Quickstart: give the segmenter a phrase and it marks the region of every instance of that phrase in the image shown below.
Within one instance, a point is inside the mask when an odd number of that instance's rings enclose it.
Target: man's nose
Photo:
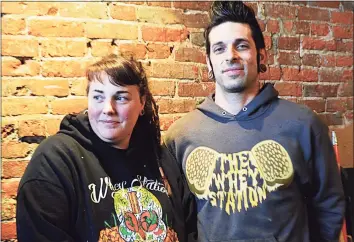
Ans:
[[[106,114],[111,114],[115,112],[114,106],[113,105],[112,100],[105,100],[104,106],[103,109],[103,113]]]
[[[239,54],[237,50],[234,46],[229,46],[227,53],[227,61],[231,62],[239,59]]]

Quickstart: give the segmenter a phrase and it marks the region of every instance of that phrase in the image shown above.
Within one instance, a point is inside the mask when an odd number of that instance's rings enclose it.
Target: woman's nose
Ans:
[[[107,114],[111,114],[115,112],[115,110],[111,100],[106,100],[104,104],[103,111],[103,113]]]

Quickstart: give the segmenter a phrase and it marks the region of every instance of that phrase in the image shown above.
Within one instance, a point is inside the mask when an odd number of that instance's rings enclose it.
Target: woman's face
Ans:
[[[92,80],[89,87],[88,98],[88,116],[91,127],[97,136],[102,140],[113,145],[115,147],[122,149],[128,148],[130,139],[135,125],[140,114],[144,108],[145,102],[144,98],[140,98],[138,86],[134,85],[121,86],[117,86],[110,83],[109,78],[106,73],[102,73],[101,76],[102,83],[97,80]]]

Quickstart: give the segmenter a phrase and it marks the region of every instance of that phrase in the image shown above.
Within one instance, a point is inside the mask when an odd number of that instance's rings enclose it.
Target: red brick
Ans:
[[[301,62],[300,57],[298,52],[281,52],[280,50],[278,57],[278,63],[281,65],[301,65]]]
[[[162,63],[152,63],[152,74],[151,72],[152,77],[161,78],[168,78],[187,79],[194,79],[198,77],[198,73],[199,73],[198,67],[194,65],[183,63],[175,63],[166,62]]]
[[[336,38],[346,38],[350,39],[353,38],[353,27],[351,26],[333,26],[333,36]]]
[[[2,208],[1,213],[2,221],[6,220],[10,220],[15,218],[16,216],[16,200],[11,198],[3,197],[1,202]]]
[[[298,102],[300,104],[306,105],[308,107],[312,110],[316,111],[318,113],[325,112],[325,107],[326,103],[325,100],[321,99],[299,99]]]
[[[17,125],[18,127],[17,121],[7,121],[4,119],[2,119],[1,128],[2,141],[4,142],[4,139],[8,137],[14,136],[17,137]]]
[[[125,4],[117,3],[111,3],[109,7],[110,9],[110,14],[113,19],[116,19],[130,21],[135,21],[136,19],[136,10],[135,6],[123,5]]]
[[[203,50],[202,52],[200,49],[185,47],[181,47],[175,51],[175,59],[176,61],[187,62],[206,63],[206,57]]]
[[[283,28],[285,31],[283,32],[290,34],[292,34],[294,29],[294,21],[284,20],[283,23]]]
[[[330,20],[329,11],[327,10],[323,10],[316,8],[300,7],[298,13],[298,19],[301,20],[307,20],[324,21],[328,21]]]
[[[20,60],[12,57],[2,57],[2,75],[5,76],[35,76],[39,75],[40,69],[40,65],[37,61],[31,60],[26,60],[22,65]]]
[[[29,35],[44,37],[84,37],[85,31],[83,22],[69,20],[65,20],[54,18],[56,19],[40,18],[34,19],[28,19],[28,27]]]
[[[87,52],[87,45],[86,41],[82,40],[69,40],[54,38],[47,38],[41,41],[42,49],[42,56],[47,57],[61,57],[59,56],[68,57],[79,57],[84,56]]]
[[[343,40],[337,40],[336,43],[336,50],[339,52],[352,52],[353,50],[353,41],[347,41],[343,42]]]
[[[278,42],[278,47],[279,49],[292,50],[298,50],[300,45],[300,41],[299,38],[295,37],[279,37]]]
[[[260,80],[280,80],[281,74],[281,72],[279,68],[272,67],[268,67],[266,72],[264,73],[260,73]]]
[[[304,54],[302,58],[302,64],[304,65],[317,67],[321,65],[321,55],[317,54]]]
[[[2,178],[21,178],[28,164],[28,161],[3,161],[2,164]]]
[[[2,158],[7,158],[11,159],[12,158],[24,158],[28,156],[29,155],[33,148],[30,144],[26,143],[20,143],[12,141],[10,142],[2,143]]]
[[[266,25],[264,20],[258,19],[257,20],[257,21],[259,25],[262,32],[264,32],[266,28]]]
[[[207,2],[198,1],[200,2],[195,2],[189,1],[191,2],[185,1],[174,1],[173,4],[174,7],[177,8],[187,9],[194,10],[208,11],[210,9],[211,3],[212,2],[205,1]]]
[[[267,26],[266,30],[267,28],[267,32],[274,33],[279,33],[279,24],[277,20],[268,20],[266,26]]]
[[[322,98],[329,97],[336,97],[339,85],[338,84],[334,85],[322,84],[316,84],[314,85],[304,85],[303,91],[303,95],[306,97],[324,97]]]
[[[51,106],[52,114],[59,114],[78,113],[86,109],[88,104],[87,99],[86,97],[75,98],[59,99],[54,100],[51,102]]]
[[[150,6],[156,6],[168,8],[171,8],[171,3],[173,2],[158,1],[147,1],[147,5]]]
[[[18,184],[19,186],[19,180],[2,180],[1,186],[2,185],[1,189],[2,197],[11,198],[16,198],[17,194]]]
[[[1,47],[3,56],[12,56],[31,57],[38,56],[39,53],[38,48],[39,44],[38,40],[35,39],[30,37],[14,36],[2,36],[2,45]]]
[[[321,55],[321,66],[328,67],[333,67],[337,64],[335,63],[336,61],[336,57],[333,55]]]
[[[270,36],[265,35],[264,37],[265,45],[265,49],[267,50],[271,49],[272,45],[272,37]]]
[[[354,114],[353,110],[349,110],[345,112],[344,115],[344,125],[349,126],[347,125],[352,125],[353,123],[353,118]],[[352,158],[351,160],[353,160]]]
[[[16,234],[16,223],[14,222],[1,222],[1,232],[2,230],[1,236],[1,240],[4,240],[15,239],[17,235]]]
[[[114,39],[119,39],[134,40],[138,38],[138,26],[134,24],[116,23],[118,22],[107,21],[101,20],[103,21],[87,21],[85,25],[86,33],[87,37],[90,38]]]
[[[342,79],[348,81],[353,81],[353,70],[344,70],[343,73]]]
[[[328,126],[335,125],[342,125],[343,123],[343,116],[339,113],[320,113],[322,114],[318,114],[319,118]]]
[[[142,29],[142,37],[144,41],[149,41],[170,42],[181,42],[187,39],[188,35],[188,31],[185,29],[174,29],[170,28],[154,27],[143,26]]]
[[[336,56],[336,66],[341,67],[346,66],[350,67],[353,66],[353,55],[349,55],[351,56]]]
[[[183,20],[182,10],[178,9],[167,9],[141,6],[137,8],[137,18],[140,22],[144,22],[162,24],[180,24],[184,21]]]
[[[340,2],[341,1],[310,1],[309,4],[310,6],[314,6],[328,8],[339,8]]]
[[[349,109],[352,105],[352,100],[349,99],[351,98],[340,98],[338,99],[327,99],[326,112],[338,112],[336,111],[344,112]]]
[[[97,2],[59,2],[57,6],[58,6],[59,11],[59,15],[64,17],[83,18],[105,19],[109,18],[108,17],[107,11],[107,7],[106,3],[102,2],[101,3]]]
[[[117,47],[116,45],[112,45],[112,41],[100,40],[94,40],[90,42],[91,44],[91,52],[92,56],[103,57],[101,56],[106,56],[113,53],[117,54],[118,52]]]
[[[14,115],[35,114],[46,114],[48,111],[48,106],[46,98],[40,97],[30,97],[22,98],[10,97],[8,98],[3,98],[2,101],[2,116]]]
[[[58,11],[57,7],[57,3],[53,2],[23,2],[17,1],[19,2],[2,2],[1,7],[2,7],[2,11],[0,11],[4,14],[16,14],[36,16],[47,15],[56,15]]]
[[[193,83],[181,83],[181,81],[178,85],[178,95],[181,97],[204,97],[214,92],[215,87],[215,83],[213,82]]]
[[[294,22],[295,29],[296,29],[295,33],[298,34],[303,34],[308,35],[310,32],[310,24],[309,22],[299,21],[298,22]]]
[[[19,121],[19,125],[18,134],[20,138],[26,136],[46,136],[45,129],[45,125],[44,120],[37,120],[34,119],[30,120],[23,120]]]
[[[272,50],[270,51],[268,51],[267,54],[267,60],[266,64],[271,65],[275,64],[274,63],[275,58],[276,54],[276,52]]]
[[[346,81],[340,84],[338,91],[338,96],[341,97],[349,97],[353,96],[353,82],[352,80],[350,81]]]
[[[341,82],[342,80],[343,71],[342,70],[326,69],[322,69],[322,67],[319,71],[319,81],[322,82]]]
[[[85,96],[87,94],[86,91],[87,83],[87,79],[85,78],[76,78],[72,80],[71,81],[71,86],[70,93],[75,96]]]
[[[48,61],[43,61],[42,70],[42,75],[46,77],[84,77],[86,74],[86,70],[88,63],[87,61],[77,60],[46,60]]]
[[[60,124],[62,120],[62,117],[54,117],[56,116],[49,118],[46,121],[45,119],[46,132],[47,136],[48,136],[56,134],[59,130]]]
[[[293,6],[276,4],[265,3],[264,6],[265,14],[267,17],[285,19],[295,19],[296,17],[296,11],[297,7]]]
[[[191,32],[190,35],[190,39],[192,44],[202,47],[205,45],[205,41],[204,34],[201,32]]]
[[[336,44],[334,40],[330,41],[326,41],[321,39],[308,37],[304,37],[302,43],[303,49],[318,50],[332,50],[330,51],[336,50]]]
[[[196,105],[194,100],[188,99],[161,99],[157,101],[157,103],[159,107],[159,113],[163,114],[167,113],[171,114],[172,113],[186,113],[191,111],[195,109]]]
[[[183,23],[186,27],[193,28],[204,28],[210,23],[210,19],[207,13],[185,13],[182,18],[183,18]]]
[[[302,88],[301,84],[297,83],[278,82],[277,82],[275,84],[275,88],[279,93],[280,96],[295,96],[297,97],[302,95]]]
[[[329,25],[327,24],[323,24],[311,23],[311,35],[324,36],[326,36],[329,32]]]
[[[171,115],[160,115],[160,121],[159,119],[160,123],[160,127],[162,131],[167,131],[169,127],[173,124],[174,120],[174,117]]]
[[[331,22],[334,23],[344,24],[353,25],[353,12],[331,12]]]
[[[121,43],[123,44],[119,44],[118,49],[119,53],[123,56],[128,57],[134,57],[138,59],[142,59],[145,57],[147,50],[146,51],[146,46],[143,44],[135,44]]]
[[[149,87],[153,95],[160,96],[174,96],[175,92],[175,81],[167,80],[162,80],[150,79],[149,82]]]
[[[67,80],[54,80],[48,79],[50,80],[32,79],[10,79],[12,80],[5,79],[2,84],[3,86],[4,96],[12,96],[10,95],[17,96],[31,95],[40,96],[67,96],[69,93],[69,84]]]
[[[302,69],[300,70],[296,68],[290,68],[284,67],[286,68],[282,68],[282,77],[284,81],[293,81],[310,82],[317,81],[318,79],[318,75],[317,71],[310,69]]]
[[[148,43],[146,47],[147,49],[147,58],[150,59],[163,59],[167,58],[171,55],[171,51],[169,46],[165,44]]]
[[[25,31],[26,25],[25,19],[24,17],[8,15],[6,15],[2,17],[1,26],[2,24],[2,34],[16,35],[25,34],[26,30]]]

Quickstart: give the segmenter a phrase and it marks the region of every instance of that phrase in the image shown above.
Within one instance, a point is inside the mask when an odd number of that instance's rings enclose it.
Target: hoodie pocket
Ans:
[[[236,240],[238,239],[234,240],[235,239],[227,240],[213,240],[210,242],[278,242],[278,240],[273,236],[268,236],[270,237],[260,238],[248,239]]]

